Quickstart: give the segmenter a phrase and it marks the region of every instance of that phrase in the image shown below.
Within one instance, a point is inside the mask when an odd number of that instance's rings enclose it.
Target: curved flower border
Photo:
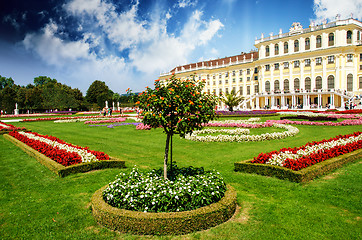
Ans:
[[[189,134],[185,136],[185,139],[194,141],[207,142],[233,142],[256,141],[263,141],[276,139],[280,139],[293,136],[299,133],[299,129],[295,127],[289,125],[277,124],[271,124],[270,127],[273,126],[278,128],[282,128],[288,130],[284,132],[278,132],[268,133],[257,135],[222,135],[222,134],[215,136],[208,135],[206,136],[198,136],[196,131],[193,133]],[[259,127],[263,125],[258,125]]]

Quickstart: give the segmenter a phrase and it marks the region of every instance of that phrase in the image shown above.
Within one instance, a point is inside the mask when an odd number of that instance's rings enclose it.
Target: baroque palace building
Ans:
[[[341,20],[337,16],[336,21],[319,25],[310,24],[309,28],[304,28],[298,23],[294,23],[288,32],[283,34],[281,29],[279,34],[266,37],[262,34],[260,39],[255,39],[255,46],[258,50],[234,56],[188,64],[176,67],[169,72],[160,75],[161,80],[167,79],[173,74],[182,79],[188,79],[193,73],[197,80],[206,80],[204,91],[210,93],[221,94],[233,91],[243,96],[245,100],[240,104],[239,109],[261,109],[265,108],[278,109],[308,109],[343,108],[362,96],[362,22],[352,18]],[[221,102],[218,109],[224,108]]]

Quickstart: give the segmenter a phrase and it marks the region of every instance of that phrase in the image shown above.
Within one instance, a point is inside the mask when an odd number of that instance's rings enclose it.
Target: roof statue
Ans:
[[[297,33],[302,32],[303,28],[301,24],[298,22],[293,22],[292,26],[289,30],[290,33]]]

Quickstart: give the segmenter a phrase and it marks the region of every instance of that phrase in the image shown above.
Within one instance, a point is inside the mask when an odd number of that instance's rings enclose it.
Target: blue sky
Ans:
[[[324,18],[332,22],[338,13],[342,19],[352,17],[362,21],[362,0],[234,0],[150,0],[146,1],[140,0],[40,0],[34,1],[22,0],[14,1],[0,0],[0,75],[13,78],[16,84],[25,85],[33,82],[34,77],[46,75],[74,88],[79,88],[84,94],[94,80],[105,81],[112,91],[123,94],[128,87],[136,92],[153,85],[153,81],[158,78],[161,72],[166,72],[179,65],[240,54],[254,49],[255,37],[260,38],[262,32],[267,37],[272,31],[275,35],[282,29],[283,33],[288,31],[293,22],[299,22],[307,28],[312,20],[319,24]]]

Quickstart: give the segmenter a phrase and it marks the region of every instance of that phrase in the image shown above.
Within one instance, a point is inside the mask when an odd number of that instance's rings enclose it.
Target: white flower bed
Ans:
[[[306,145],[305,149],[301,149],[299,150],[295,153],[289,152],[291,151],[282,152],[278,154],[274,154],[266,163],[272,165],[283,166],[286,159],[291,159],[295,160],[304,156],[307,156],[316,152],[320,150],[327,150],[333,148],[337,146],[341,146],[345,145],[349,143],[358,142],[356,141],[362,140],[362,134],[356,137],[352,136],[348,138],[335,140],[318,144],[319,145],[307,146]]]
[[[261,118],[248,118],[250,119],[242,120],[226,120],[220,121],[214,120],[216,121],[210,121],[210,123],[251,123],[260,122],[261,120]]]
[[[21,134],[31,139],[32,139],[43,142],[51,146],[66,150],[68,152],[74,152],[81,156],[82,162],[91,162],[98,161],[98,160],[95,155],[85,150],[76,148],[65,144],[60,143],[56,141],[51,140],[46,138],[37,136],[31,133],[21,132],[18,133]]]
[[[192,133],[185,136],[185,139],[192,140],[192,141],[209,142],[233,142],[256,141],[263,141],[268,140],[279,139],[288,137],[293,136],[299,133],[299,129],[295,127],[290,125],[278,124],[273,124],[274,127],[286,129],[288,131],[282,132],[278,132],[268,133],[257,135],[222,135],[222,134],[215,136],[208,135],[206,136],[198,136],[199,132],[195,131]]]
[[[54,123],[71,123],[78,122],[93,121],[99,120],[99,118],[79,118],[75,119],[69,119],[59,120],[55,120]],[[107,119],[111,119],[109,118],[102,118],[102,120]]]

